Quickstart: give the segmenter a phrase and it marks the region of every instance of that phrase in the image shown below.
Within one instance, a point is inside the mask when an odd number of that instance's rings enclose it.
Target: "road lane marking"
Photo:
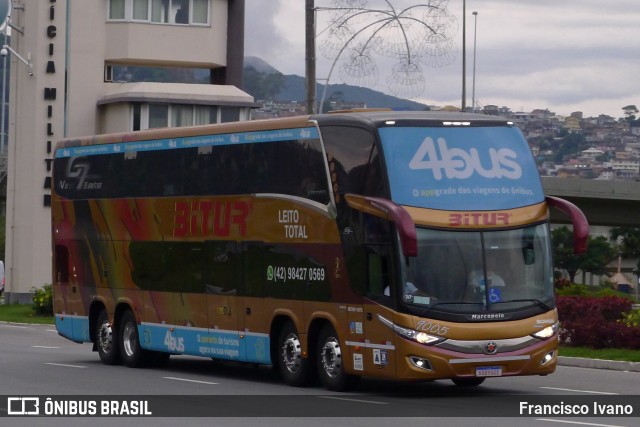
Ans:
[[[548,387],[541,387],[539,388],[545,389],[561,391],[577,392],[584,393],[596,394],[609,395],[618,395],[619,393],[606,392],[596,391],[583,390],[569,389],[564,388]]]
[[[331,396],[319,395],[318,398],[330,399],[348,401],[362,403],[374,404],[385,405],[390,404],[387,402],[371,401],[367,400],[357,399],[338,397]]]
[[[214,385],[218,385],[220,383],[214,382],[203,381],[174,377],[162,377],[162,378],[170,380],[182,381],[187,382],[197,383],[204,384]]]
[[[16,325],[4,323],[0,323],[2,326],[6,327],[15,328],[28,329],[32,329],[31,327],[27,326]]]
[[[603,427],[626,427],[624,426],[616,425],[602,424],[590,423],[586,422],[572,421],[565,420],[551,419],[536,419],[536,421],[542,421],[560,423],[574,424],[590,426]]]
[[[31,347],[33,348],[37,348],[48,349],[60,349],[60,347],[54,346],[41,346],[35,345]]]
[[[46,362],[43,364],[54,366],[68,367],[75,368],[86,368],[86,366],[74,365],[67,364],[63,364]]]

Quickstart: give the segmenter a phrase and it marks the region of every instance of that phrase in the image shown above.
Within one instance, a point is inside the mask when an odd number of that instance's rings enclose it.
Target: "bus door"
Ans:
[[[355,211],[351,221],[352,236],[345,241],[351,280],[357,291],[367,298],[361,307],[348,307],[349,315],[349,342],[354,345],[352,354],[354,370],[363,371],[364,375],[372,374],[393,377],[395,373],[395,334],[379,317],[394,321],[394,298],[398,297],[395,283],[393,247],[394,228],[392,222],[371,214]]]
[[[244,345],[240,337],[243,314],[242,296],[238,296],[242,277],[241,255],[239,251],[240,246],[237,242],[229,241],[206,241],[204,255],[205,263],[205,274],[204,278],[208,316],[208,322],[209,334],[202,346],[208,348],[210,357],[231,360],[244,360]]]
[[[383,324],[384,319],[394,322],[393,302],[396,295],[398,286],[394,285],[395,276],[392,272],[392,259],[391,244],[384,244],[368,245],[367,250],[367,288],[366,295],[376,303],[364,304],[364,332],[366,340],[366,348],[364,356],[365,374],[374,372],[378,375],[393,377],[395,373],[395,333],[388,327]]]

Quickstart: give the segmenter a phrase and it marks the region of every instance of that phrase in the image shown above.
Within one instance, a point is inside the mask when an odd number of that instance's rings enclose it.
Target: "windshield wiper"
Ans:
[[[440,302],[433,304],[426,308],[419,310],[420,316],[424,316],[427,313],[433,310],[435,307],[445,305],[482,305],[482,303],[478,302],[456,302],[448,301],[446,302]]]
[[[508,303],[521,302],[531,302],[542,307],[547,310],[551,310],[551,307],[550,307],[545,303],[538,299],[531,298],[533,299],[519,299],[504,301],[502,301],[491,303],[491,305]]]

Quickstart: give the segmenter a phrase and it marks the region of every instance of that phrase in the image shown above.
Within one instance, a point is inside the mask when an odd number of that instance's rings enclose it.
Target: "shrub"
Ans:
[[[640,349],[640,327],[632,326],[625,322],[627,314],[631,312],[632,304],[631,300],[616,296],[593,297],[571,296],[559,296],[557,305],[560,323],[560,342],[565,345],[578,346],[585,346],[595,348],[617,348]]]
[[[561,296],[585,296],[590,295],[590,290],[586,285],[571,283],[567,280],[566,282],[562,282],[556,283],[556,295]]]
[[[627,326],[632,327],[640,327],[640,309],[635,309],[628,313],[623,313],[623,318],[621,321],[625,323]]]
[[[41,316],[53,316],[53,305],[52,286],[46,283],[42,288],[38,289],[34,289],[32,300],[33,302],[32,307],[36,315]]]

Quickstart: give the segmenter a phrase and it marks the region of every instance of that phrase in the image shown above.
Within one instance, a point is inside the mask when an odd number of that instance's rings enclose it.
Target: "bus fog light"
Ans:
[[[409,359],[412,365],[420,369],[425,370],[432,371],[432,367],[430,361],[426,359],[415,356],[410,356]]]
[[[545,365],[554,359],[555,353],[555,351],[551,351],[544,356],[540,362],[540,364],[541,366]]]

